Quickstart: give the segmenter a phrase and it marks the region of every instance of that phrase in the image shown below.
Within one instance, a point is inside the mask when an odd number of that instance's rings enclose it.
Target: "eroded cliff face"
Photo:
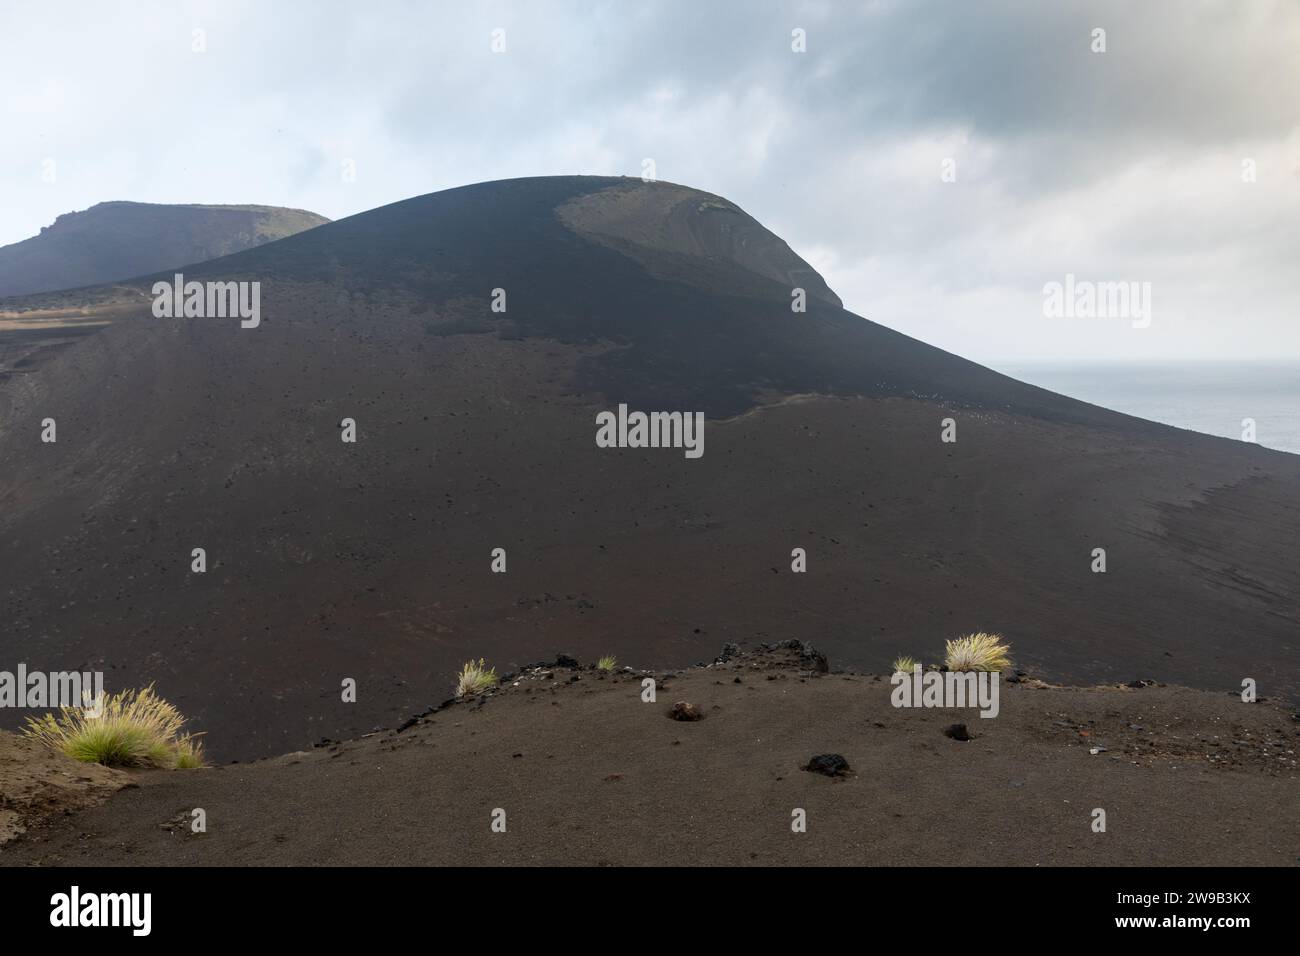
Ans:
[[[842,302],[812,266],[800,257],[782,240],[734,204],[715,195],[669,183],[644,184],[636,179],[571,199],[556,210],[562,221],[577,234],[599,241],[634,258],[655,275],[662,278],[681,278],[665,274],[663,255],[728,261],[789,288],[804,288],[808,295],[842,308]]]

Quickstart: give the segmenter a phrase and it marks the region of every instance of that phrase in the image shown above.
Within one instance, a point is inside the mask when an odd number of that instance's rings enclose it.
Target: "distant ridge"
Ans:
[[[97,204],[86,210],[64,214],[32,238],[0,248],[0,298],[11,297],[116,281],[207,260],[251,248],[325,224],[330,220],[310,211],[258,205],[174,205],[111,201]]]

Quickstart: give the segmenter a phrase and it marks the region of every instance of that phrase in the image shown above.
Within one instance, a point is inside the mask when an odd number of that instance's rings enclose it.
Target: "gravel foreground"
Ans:
[[[1300,722],[1277,701],[1242,704],[1239,695],[1136,682],[1142,686],[1053,687],[1027,677],[1002,682],[998,717],[982,719],[976,710],[894,708],[888,677],[819,671],[825,659],[793,642],[692,668],[656,675],[656,701],[642,701],[646,672],[549,665],[526,668],[489,696],[441,705],[403,727],[257,762],[193,771],[107,771],[56,759],[6,735],[0,743],[0,795],[27,831],[0,846],[3,865],[1138,865],[1295,865],[1300,859],[1296,748]],[[207,832],[192,832],[194,809],[204,810]],[[35,796],[31,779],[36,765],[48,785]],[[12,799],[18,779],[27,780],[25,803]],[[1105,832],[1094,832],[1095,810],[1105,810]],[[807,832],[791,827],[802,809]]]

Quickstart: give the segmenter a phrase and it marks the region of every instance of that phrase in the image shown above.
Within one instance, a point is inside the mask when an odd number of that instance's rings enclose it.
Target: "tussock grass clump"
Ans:
[[[80,761],[115,767],[150,767],[176,769],[191,769],[203,766],[202,746],[195,734],[181,734],[185,719],[175,707],[156,694],[151,685],[140,691],[129,689],[114,695],[102,696],[90,707],[62,707],[58,715],[46,714],[39,718],[29,718],[23,734]]]
[[[596,666],[599,671],[612,672],[615,668],[617,664],[616,658],[612,655],[604,655],[597,661]]]
[[[1003,644],[1001,635],[979,632],[947,641],[946,646],[945,663],[949,671],[1001,671],[1011,666],[1009,645]]]
[[[177,741],[174,769],[195,769],[203,767],[204,763],[201,743],[195,739],[193,735],[187,735]]]
[[[472,660],[465,663],[457,676],[456,696],[461,697],[479,694],[491,689],[497,685],[498,679],[494,668],[487,668],[485,659],[480,658],[477,663]]]
[[[904,672],[910,674],[920,665],[919,661],[909,656],[901,655],[894,660],[891,673]]]

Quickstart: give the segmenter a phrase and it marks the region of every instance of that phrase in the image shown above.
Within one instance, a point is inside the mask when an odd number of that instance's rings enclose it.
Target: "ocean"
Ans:
[[[1229,362],[1189,361],[1158,363],[1117,362],[1111,363],[990,363],[990,367],[1025,382],[1095,404],[1143,418],[1212,435],[1242,440],[1244,418],[1254,419],[1256,442],[1270,448],[1300,454],[1300,362]]]

